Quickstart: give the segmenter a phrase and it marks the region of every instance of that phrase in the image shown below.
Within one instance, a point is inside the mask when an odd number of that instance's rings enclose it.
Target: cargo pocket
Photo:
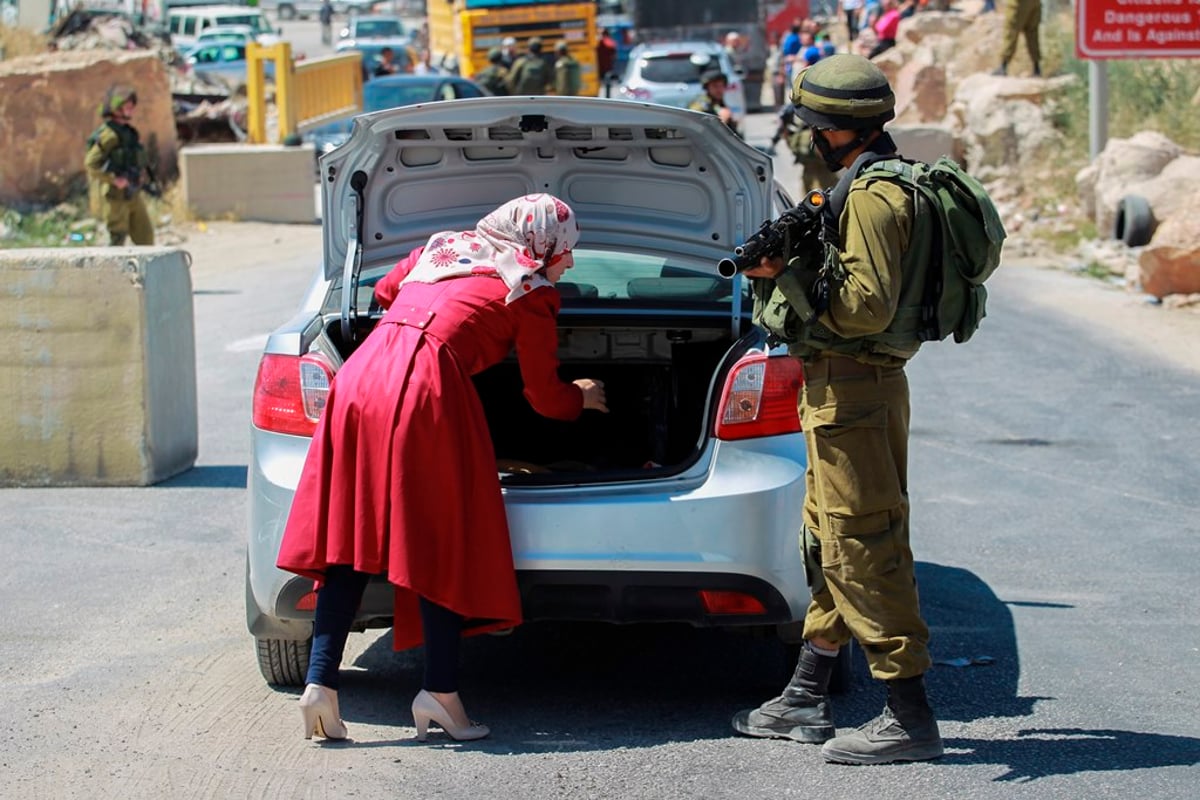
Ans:
[[[827,550],[835,550],[835,564],[823,560],[823,568],[837,570],[846,581],[861,582],[866,579],[885,575],[895,570],[899,565],[901,553],[891,514],[885,511],[862,516],[844,517],[833,515],[828,516],[829,538],[836,543],[836,548],[822,548],[823,558]]]
[[[810,435],[815,452],[812,467],[818,507],[824,515],[843,518],[870,515],[899,507],[903,502],[900,478],[888,438],[888,406],[882,402],[840,402],[813,408],[802,408],[802,427]]]

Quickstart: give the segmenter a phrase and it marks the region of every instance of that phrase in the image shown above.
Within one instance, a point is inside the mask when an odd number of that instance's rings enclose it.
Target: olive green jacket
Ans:
[[[900,365],[918,352],[920,340],[900,341],[883,335],[895,316],[902,292],[904,276],[916,270],[915,258],[927,256],[909,248],[914,226],[914,202],[902,186],[884,179],[858,179],[852,184],[843,213],[838,222],[839,246],[803,242],[790,253],[786,269],[773,280],[754,280],[756,320],[788,345],[790,354],[806,359],[825,352],[849,355],[868,364]],[[828,308],[815,315],[811,298],[812,286],[823,268],[829,281]]]

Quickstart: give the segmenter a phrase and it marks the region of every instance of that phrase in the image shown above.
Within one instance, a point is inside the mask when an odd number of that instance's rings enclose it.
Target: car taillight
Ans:
[[[706,613],[716,615],[761,615],[766,613],[766,609],[762,602],[751,595],[736,591],[714,590],[700,590],[699,594]]]
[[[312,436],[327,400],[334,369],[325,357],[314,352],[301,357],[267,353],[260,362],[253,395],[253,424],[262,430],[302,436]]]
[[[772,356],[756,353],[740,360],[731,370],[721,396],[715,428],[715,437],[724,440],[737,440],[799,432],[800,426],[797,403],[803,379],[800,361],[787,356]]]

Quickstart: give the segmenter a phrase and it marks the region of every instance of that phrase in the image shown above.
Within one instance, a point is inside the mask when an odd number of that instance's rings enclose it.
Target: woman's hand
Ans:
[[[580,388],[583,394],[583,408],[601,411],[607,414],[606,396],[603,382],[592,379],[578,379],[572,382]]]

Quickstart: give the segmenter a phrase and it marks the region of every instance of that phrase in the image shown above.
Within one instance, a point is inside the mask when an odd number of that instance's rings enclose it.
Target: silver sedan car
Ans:
[[[374,282],[435,230],[464,229],[507,200],[525,193],[551,192],[573,206],[583,229],[573,268],[558,286],[564,299],[559,321],[561,376],[604,379],[610,412],[595,424],[573,425],[537,416],[525,401],[515,357],[477,376],[477,385],[492,427],[525,619],[752,627],[794,643],[809,600],[797,539],[804,493],[805,452],[795,404],[801,380],[797,362],[767,344],[764,332],[752,324],[747,281],[720,277],[716,263],[790,201],[773,180],[771,159],[731,134],[715,117],[655,104],[577,97],[484,97],[395,108],[357,117],[347,143],[320,157],[325,247],[310,290],[295,316],[269,336],[254,388],[246,608],[263,675],[273,685],[301,685],[307,665],[315,599],[312,582],[275,568],[276,555],[302,465],[333,374],[383,314],[372,302]],[[391,625],[391,587],[381,577],[369,587],[356,623],[359,630]]]

